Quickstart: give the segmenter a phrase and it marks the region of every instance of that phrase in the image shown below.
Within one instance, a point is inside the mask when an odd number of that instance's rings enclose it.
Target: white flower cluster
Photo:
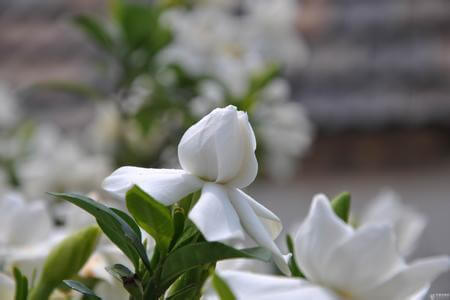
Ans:
[[[165,17],[168,24],[173,28],[175,35],[175,41],[161,55],[161,60],[180,64],[194,74],[209,74],[224,82],[234,96],[240,96],[248,89],[249,79],[253,74],[261,71],[271,63],[280,63],[288,69],[297,69],[305,63],[307,55],[305,46],[296,29],[296,19],[299,8],[297,1],[293,0],[281,1],[273,1],[260,0],[241,3],[232,1],[227,5],[222,5],[215,2],[204,1],[190,9],[181,8],[168,11]]]

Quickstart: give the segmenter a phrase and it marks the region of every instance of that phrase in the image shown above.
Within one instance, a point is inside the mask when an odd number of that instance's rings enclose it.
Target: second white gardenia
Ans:
[[[335,214],[329,200],[323,195],[317,195],[314,199],[309,213],[296,235],[294,257],[305,278],[290,278],[230,270],[221,270],[215,271],[228,285],[238,299],[250,299],[267,300],[271,299],[284,300],[296,299],[303,300],[409,300],[421,299],[432,281],[439,275],[450,270],[450,260],[448,256],[442,256],[426,258],[407,264],[398,252],[393,230],[389,225],[383,224],[368,225],[355,229],[345,223]],[[210,282],[206,285],[205,300],[214,300],[219,299]]]
[[[279,218],[266,208],[239,189],[253,182],[257,174],[258,166],[255,154],[256,144],[255,136],[246,113],[238,110],[233,106],[215,109],[187,130],[180,141],[178,148],[178,156],[182,169],[152,169],[133,167],[121,167],[104,180],[103,185],[104,189],[124,199],[127,191],[134,185],[138,186],[162,204],[169,205],[196,191],[201,189],[201,195],[198,201],[188,215],[208,241],[220,241],[225,242],[243,240],[246,233],[258,244],[272,251],[274,260],[278,267],[285,273],[289,273],[289,269],[283,256],[273,240],[278,236],[282,227]]]

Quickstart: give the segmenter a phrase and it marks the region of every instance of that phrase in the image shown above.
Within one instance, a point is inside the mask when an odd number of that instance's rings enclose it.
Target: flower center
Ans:
[[[343,300],[350,300],[354,299],[351,294],[352,293],[346,292],[348,291],[336,290],[336,292],[340,297]]]

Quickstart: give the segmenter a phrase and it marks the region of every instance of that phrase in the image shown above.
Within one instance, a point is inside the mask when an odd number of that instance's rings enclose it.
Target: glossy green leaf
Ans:
[[[145,249],[141,242],[140,233],[138,236],[136,230],[137,225],[130,226],[127,222],[131,222],[130,218],[125,218],[125,220],[111,209],[100,203],[84,196],[71,193],[49,193],[55,197],[59,197],[76,205],[89,213],[95,217],[99,225],[107,237],[122,250],[122,252],[131,260],[137,271],[139,267],[139,258],[141,258],[145,266],[150,270],[150,263]]]
[[[212,284],[217,293],[220,298],[220,300],[236,300],[236,298],[228,285],[219,275],[213,273],[212,278]]]
[[[136,185],[126,193],[126,200],[127,208],[136,220],[140,227],[142,228],[153,237],[162,252],[166,252],[168,250],[174,231],[174,227],[169,208],[156,201],[138,187]]]
[[[350,193],[346,192],[344,192],[335,197],[331,202],[331,204],[335,213],[345,222],[347,223],[349,219],[351,204],[351,197]]]
[[[16,286],[15,291],[15,300],[27,300],[28,296],[28,280],[20,271],[20,270],[15,267],[14,266],[13,271]]]
[[[176,250],[169,254],[164,263],[161,277],[163,282],[168,282],[185,272],[201,265],[213,263],[222,260],[236,258],[243,258],[256,259],[268,262],[271,257],[271,253],[266,249],[259,247],[239,250],[218,242],[200,242],[202,243],[190,244]]]
[[[94,299],[101,300],[101,298],[94,293],[94,292],[81,282],[73,280],[63,280],[64,283],[70,288],[82,294],[89,299]]]
[[[54,289],[64,280],[76,275],[86,262],[95,249],[101,234],[100,229],[96,226],[92,226],[81,230],[67,237],[52,249],[46,259],[37,284],[31,291],[29,300],[34,300],[47,299]]]

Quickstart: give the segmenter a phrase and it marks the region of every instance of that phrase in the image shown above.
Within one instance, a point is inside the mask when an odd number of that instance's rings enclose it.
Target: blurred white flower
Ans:
[[[86,147],[98,152],[110,154],[115,150],[117,140],[120,134],[121,122],[120,114],[116,104],[111,101],[103,101],[105,102],[98,103],[95,109],[95,118],[91,124],[87,128],[84,136]]]
[[[23,273],[30,278],[34,270],[39,270],[52,247],[62,240],[65,235],[54,227],[46,205],[42,202],[38,200],[27,202],[21,194],[14,192],[10,192],[0,196],[0,263],[9,268],[14,265],[19,267]]]
[[[313,140],[313,127],[307,116],[305,111],[300,103],[289,101],[290,97],[290,90],[287,82],[282,79],[276,79],[262,93],[262,100],[256,104],[253,110],[253,116],[257,125],[257,133],[261,140],[263,147],[263,157],[264,165],[273,179],[281,182],[293,177],[298,167],[300,157],[306,153],[310,146]]]
[[[415,248],[422,233],[426,226],[427,222],[425,215],[416,210],[412,207],[402,203],[400,195],[390,189],[386,189],[379,193],[356,221],[358,226],[363,226],[371,224],[377,224],[386,223],[391,225],[394,230],[397,243],[397,247],[400,253],[404,255],[408,255],[412,253]]]
[[[191,101],[191,111],[194,116],[200,118],[217,107],[222,107],[225,103],[225,93],[224,89],[221,85],[216,82],[211,80],[207,80],[200,83],[199,91],[199,95]]]
[[[255,274],[237,271],[218,271],[219,276],[225,280],[238,299],[275,299],[282,300],[287,299],[342,300],[346,299],[363,300],[377,300],[381,299],[400,300],[411,300],[424,293],[430,282],[442,273],[450,270],[450,258],[446,256],[428,258],[419,260],[408,265],[397,251],[394,235],[390,226],[386,225],[368,225],[355,230],[349,225],[343,222],[334,212],[328,199],[323,195],[317,195],[314,199],[309,213],[299,230],[295,239],[295,259],[307,280]],[[206,300],[218,299],[209,282],[206,294]]]
[[[262,71],[271,63],[281,64],[289,70],[296,69],[303,66],[306,60],[307,54],[306,48],[296,28],[296,19],[298,11],[298,6],[296,0],[280,1],[260,1],[250,1],[247,5],[240,5],[241,13],[237,15],[233,9],[212,3],[208,5],[199,5],[189,10],[179,9],[171,10],[165,15],[165,19],[175,34],[175,40],[161,55],[162,62],[173,62],[181,65],[193,74],[209,74],[222,81],[235,97],[240,97],[247,91],[252,75]]]
[[[10,128],[16,125],[21,116],[19,108],[16,97],[14,96],[12,92],[6,84],[0,82],[0,102],[1,106],[0,113],[0,130]]]
[[[243,33],[248,44],[255,48],[266,61],[270,61],[283,64],[289,71],[297,70],[305,65],[308,55],[308,50],[297,28],[297,20],[300,9],[299,4],[297,0],[285,0],[281,1],[265,0],[251,0],[245,2],[245,7],[244,28],[246,29]]]
[[[209,6],[202,6],[191,10],[184,10],[180,9],[168,11],[165,18],[175,33],[175,41],[161,55],[161,61],[166,62],[171,62],[180,64],[190,72],[194,74],[210,74],[225,83],[233,95],[240,96],[248,89],[248,80],[252,74],[262,70],[267,63],[246,40],[243,33],[246,29],[241,18],[222,10]]]
[[[32,197],[42,197],[46,192],[67,190],[79,192],[88,192],[98,187],[101,181],[111,170],[109,159],[105,156],[99,155],[93,155],[86,153],[76,141],[64,136],[56,128],[49,126],[40,126],[29,145],[29,155],[18,162],[17,171],[19,178],[25,192]]]
[[[242,240],[245,236],[245,232],[260,245],[272,251],[274,259],[280,269],[285,273],[289,273],[285,260],[280,251],[273,241],[281,231],[281,222],[274,214],[239,189],[249,185],[255,179],[258,167],[255,155],[256,143],[255,137],[246,113],[239,111],[233,106],[228,107],[214,110],[187,130],[180,141],[178,148],[178,155],[180,163],[183,169],[149,169],[133,167],[122,167],[111,174],[103,183],[104,189],[122,198],[133,185],[137,185],[158,201],[166,205],[171,205],[187,195],[201,189],[202,193],[200,198],[189,214],[189,218],[193,221],[208,241],[225,241]]]
[[[9,276],[3,273],[0,273],[0,299],[5,300],[14,300],[15,294],[15,283],[13,279]]]

